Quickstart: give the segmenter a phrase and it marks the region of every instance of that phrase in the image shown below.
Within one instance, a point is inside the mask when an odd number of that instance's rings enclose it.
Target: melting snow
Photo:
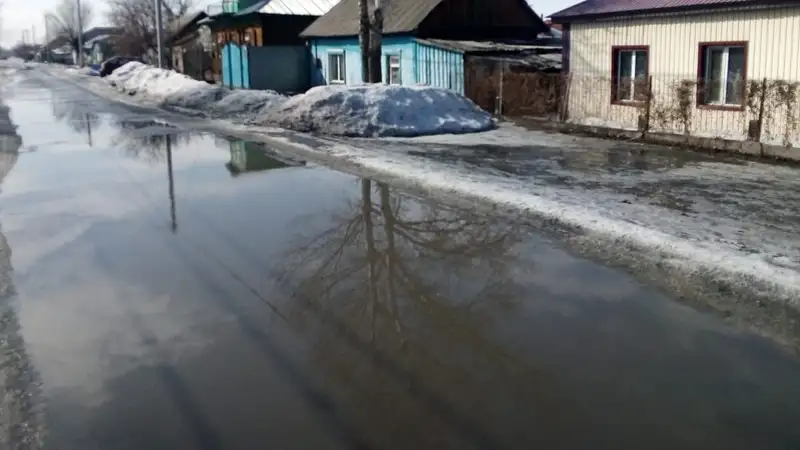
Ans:
[[[315,87],[303,94],[292,97],[279,108],[267,112],[262,119],[265,123],[299,131],[308,131],[335,135],[365,137],[388,136],[413,136],[478,132],[494,128],[494,121],[491,115],[461,95],[446,89],[423,86],[399,86],[374,84],[355,86],[331,85]]]
[[[131,61],[115,71],[105,79],[123,92],[167,106],[204,111],[215,117],[233,117],[250,123],[255,122],[279,126],[287,129],[333,135],[365,137],[388,136],[408,137],[441,134],[456,134],[484,131],[496,127],[492,116],[461,95],[446,89],[422,86],[389,86],[380,84],[353,86],[332,85],[316,87],[303,94],[287,97],[270,91],[232,90],[193,79],[179,73]]]

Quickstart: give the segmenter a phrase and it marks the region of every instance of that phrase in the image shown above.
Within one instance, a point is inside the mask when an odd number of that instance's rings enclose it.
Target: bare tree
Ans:
[[[156,18],[155,0],[108,0],[109,9],[108,18],[110,23],[121,30],[122,34],[117,36],[115,44],[120,52],[128,55],[137,56],[145,55],[157,51],[156,32],[155,24]],[[167,25],[167,38],[172,30],[172,25],[189,11],[193,4],[192,0],[161,0],[162,14]]]
[[[93,10],[91,4],[84,3],[79,7],[77,0],[61,0],[54,12],[48,13],[45,17],[47,27],[54,38],[65,41],[76,55],[80,55],[80,48],[79,37],[83,32],[85,27],[90,24],[93,18]]]

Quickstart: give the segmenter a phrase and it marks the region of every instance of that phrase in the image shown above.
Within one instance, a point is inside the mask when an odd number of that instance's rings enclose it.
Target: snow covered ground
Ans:
[[[428,136],[406,139],[384,139],[306,138],[302,141],[285,131],[248,127],[249,131],[261,133],[266,139],[329,160],[338,159],[367,173],[383,174],[430,191],[495,205],[535,218],[546,227],[579,233],[574,243],[590,254],[613,254],[615,258],[633,252],[644,258],[622,264],[637,271],[644,265],[676,278],[714,280],[708,285],[723,302],[726,297],[745,298],[800,306],[800,195],[800,169],[726,158],[709,157],[678,149],[537,132],[503,124],[495,130],[475,134]]]

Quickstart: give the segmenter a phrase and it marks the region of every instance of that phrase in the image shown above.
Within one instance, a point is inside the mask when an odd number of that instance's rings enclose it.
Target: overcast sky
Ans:
[[[44,22],[43,17],[46,11],[52,11],[60,0],[0,0],[4,3],[0,15],[0,29],[3,33],[0,37],[0,45],[7,47],[12,45],[21,40],[24,28],[30,30],[34,26],[37,41],[42,42],[44,38]],[[537,13],[548,15],[579,1],[577,0],[569,1],[557,0],[528,0]],[[105,9],[104,0],[82,0],[83,2],[93,4],[95,11],[95,17],[93,22],[87,26],[105,25]],[[210,3],[221,3],[221,0],[195,0],[199,6],[204,6]]]

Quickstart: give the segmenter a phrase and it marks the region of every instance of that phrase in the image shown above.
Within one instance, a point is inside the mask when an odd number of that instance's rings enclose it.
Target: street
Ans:
[[[783,346],[679,301],[674,294],[643,282],[630,273],[582,258],[519,218],[458,208],[387,184],[336,171],[256,143],[194,131],[147,111],[110,102],[64,81],[47,83],[23,73],[0,92],[16,131],[4,126],[0,202],[1,381],[5,389],[0,442],[8,447],[89,450],[146,449],[633,449],[787,449],[800,444],[800,360]]]

